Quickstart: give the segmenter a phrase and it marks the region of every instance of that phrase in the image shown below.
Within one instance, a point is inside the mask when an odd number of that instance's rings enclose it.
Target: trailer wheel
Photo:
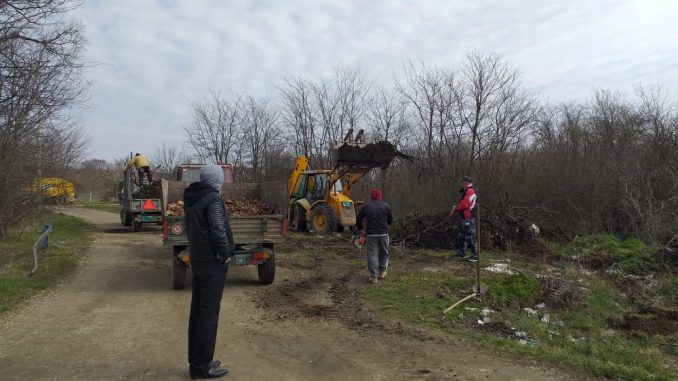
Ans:
[[[294,211],[294,227],[297,232],[306,232],[307,230],[306,212],[305,208],[301,205],[297,204]]]
[[[121,223],[125,226],[131,226],[132,224],[132,216],[128,213],[126,213],[124,209],[121,209],[120,211],[120,215]]]
[[[276,270],[275,261],[275,253],[271,248],[271,256],[266,261],[262,263],[257,266],[259,283],[263,285],[269,285],[273,283],[275,276],[275,268]]]
[[[185,281],[187,265],[180,259],[179,255],[182,250],[180,248],[174,247],[172,251],[172,263],[171,267],[172,283],[173,289],[180,290],[185,288]]]
[[[134,220],[132,223],[133,231],[136,232],[140,232],[142,229],[142,222]]]
[[[336,215],[329,205],[325,204],[319,204],[312,209],[310,219],[311,217],[311,226],[313,231],[317,233],[324,234],[329,234],[335,232],[337,229],[338,219]]]

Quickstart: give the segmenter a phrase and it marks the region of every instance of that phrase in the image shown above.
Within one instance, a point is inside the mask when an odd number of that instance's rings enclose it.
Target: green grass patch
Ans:
[[[490,287],[488,294],[489,301],[492,305],[499,306],[507,306],[512,305],[519,308],[533,306],[536,298],[540,292],[540,285],[538,280],[534,276],[526,274],[521,273],[512,275],[498,274],[487,279],[486,282]]]
[[[36,218],[29,228],[24,231],[19,238],[6,237],[0,240],[0,313],[8,310],[19,302],[49,287],[75,269],[81,256],[87,249],[92,240],[93,226],[80,219],[56,213],[49,213]],[[28,275],[33,266],[32,257],[32,247],[34,242],[40,235],[44,224],[50,224],[54,225],[54,231],[49,237],[49,247],[47,251],[39,250],[39,266],[37,272],[33,275]]]
[[[603,279],[591,276],[582,278],[583,286],[586,290],[581,308],[552,308],[547,304],[546,310],[538,310],[537,316],[527,314],[522,308],[533,307],[540,292],[540,282],[535,276],[524,273],[513,275],[496,274],[483,278],[490,288],[483,302],[469,301],[446,315],[441,314],[444,309],[471,292],[474,281],[472,277],[459,278],[443,274],[415,273],[392,278],[375,286],[365,287],[359,295],[376,314],[386,319],[399,321],[492,345],[521,356],[529,356],[559,365],[568,365],[576,367],[589,374],[617,379],[650,380],[671,380],[675,378],[665,364],[676,364],[676,359],[671,357],[672,345],[676,343],[676,335],[657,337],[639,337],[610,326],[609,321],[622,318],[633,307],[627,303],[617,288]],[[481,329],[477,324],[480,309],[486,306],[498,311],[489,318],[504,327],[501,331]],[[518,331],[524,331],[536,342],[535,346],[523,345],[511,335],[511,326]],[[542,322],[541,318],[546,311],[551,317],[549,323]]]
[[[113,213],[120,214],[120,207],[118,204],[105,202],[98,202],[94,201],[92,202],[77,202],[76,205],[82,207],[92,209],[100,210]]]
[[[568,244],[559,248],[559,252],[564,256],[568,258],[577,258],[579,261],[604,265],[616,264],[623,273],[637,275],[646,275],[657,269],[651,255],[658,249],[645,244],[636,238],[628,238],[624,239],[608,234],[605,235],[594,235],[579,237]]]

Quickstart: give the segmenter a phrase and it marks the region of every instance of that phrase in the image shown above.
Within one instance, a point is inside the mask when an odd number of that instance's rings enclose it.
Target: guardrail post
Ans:
[[[49,234],[53,231],[53,226],[48,224],[43,226],[43,232],[35,242],[33,246],[33,268],[30,273],[31,276],[37,271],[38,265],[38,245],[41,244],[43,249],[47,249],[48,245],[48,238]]]
[[[43,250],[47,250],[48,249],[49,239],[49,235],[46,235],[42,241],[42,248]],[[48,224],[43,226],[43,233],[53,228],[52,227],[52,226]]]

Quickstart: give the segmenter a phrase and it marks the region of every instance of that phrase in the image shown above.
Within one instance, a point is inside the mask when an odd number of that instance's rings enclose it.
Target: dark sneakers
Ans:
[[[222,368],[218,366],[212,367],[206,372],[202,372],[193,368],[190,369],[190,376],[192,380],[206,379],[210,379],[224,377],[228,372],[227,368]],[[211,366],[215,361],[209,364]]]

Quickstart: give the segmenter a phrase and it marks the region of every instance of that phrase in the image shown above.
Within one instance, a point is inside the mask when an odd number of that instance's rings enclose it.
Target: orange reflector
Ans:
[[[156,208],[151,200],[152,199],[147,199],[144,204],[143,207],[144,210],[153,210]]]

